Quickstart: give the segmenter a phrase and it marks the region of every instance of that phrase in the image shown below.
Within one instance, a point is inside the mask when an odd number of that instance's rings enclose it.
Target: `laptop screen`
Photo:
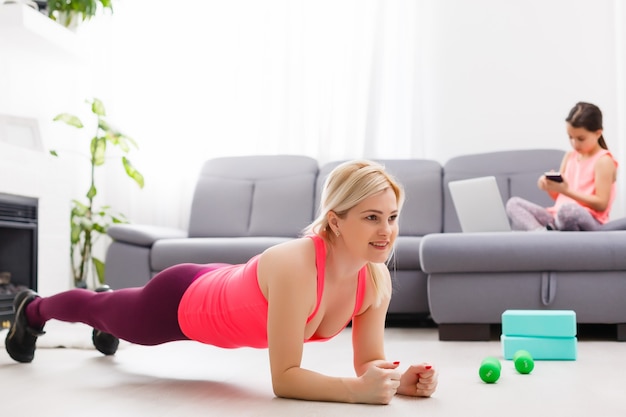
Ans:
[[[450,181],[448,184],[454,206],[463,232],[484,232],[511,231],[510,225],[496,180],[494,176],[483,177],[454,181]]]

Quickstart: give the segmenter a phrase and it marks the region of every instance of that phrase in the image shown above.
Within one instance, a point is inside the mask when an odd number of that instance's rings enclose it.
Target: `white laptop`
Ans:
[[[494,176],[483,177],[454,181],[450,181],[448,185],[460,224],[461,228],[463,232],[486,232],[511,231],[509,220]]]

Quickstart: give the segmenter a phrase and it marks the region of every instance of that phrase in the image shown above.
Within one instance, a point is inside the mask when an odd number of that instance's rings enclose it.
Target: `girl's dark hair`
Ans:
[[[571,110],[565,121],[575,128],[583,128],[591,132],[594,132],[603,128],[603,118],[601,110],[595,105],[584,102],[578,102]],[[608,148],[602,134],[598,140],[598,144],[604,149],[608,149]]]

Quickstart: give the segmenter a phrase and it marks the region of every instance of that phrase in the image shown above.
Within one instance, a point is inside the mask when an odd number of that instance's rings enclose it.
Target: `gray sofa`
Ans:
[[[447,188],[447,183],[454,180],[491,175],[495,175],[504,201],[515,194],[543,205],[552,204],[546,194],[537,188],[536,181],[543,171],[558,167],[564,152],[552,150],[527,150],[461,156],[450,160],[444,166],[444,233],[425,236],[420,245],[421,268],[428,274],[428,293],[431,316],[438,325],[440,340],[489,340],[494,327],[501,322],[501,315],[507,309],[566,309],[575,311],[578,323],[616,324],[617,340],[626,340],[626,218],[613,220],[596,232],[522,232],[462,233]]]
[[[188,230],[180,230],[146,225],[126,224],[110,226],[108,234],[113,240],[106,253],[106,282],[113,288],[124,288],[144,285],[156,273],[172,265],[185,262],[206,263],[242,263],[271,246],[299,236],[304,228],[314,219],[325,177],[339,162],[333,162],[320,166],[316,160],[305,156],[286,155],[217,158],[206,161],[201,170],[194,193]],[[408,196],[397,242],[395,259],[390,264],[394,277],[394,294],[390,311],[397,319],[406,316],[428,316],[427,277],[421,270],[419,259],[419,242],[425,234],[441,232],[443,199],[441,186],[442,168],[438,162],[427,160],[380,160],[405,186]]]
[[[400,221],[400,234],[390,268],[395,285],[389,312],[389,320],[431,318],[438,326],[441,340],[488,340],[491,326],[500,323],[501,314],[506,308],[549,309],[574,309],[580,322],[617,324],[619,340],[625,339],[626,299],[626,231],[525,233],[521,232],[462,234],[447,187],[450,180],[495,175],[504,200],[514,194],[547,205],[547,196],[536,187],[537,177],[547,169],[558,167],[563,154],[561,150],[519,150],[471,155],[454,158],[443,165],[435,161],[422,159],[380,160],[405,186],[407,199]],[[187,230],[131,224],[111,226],[108,233],[113,240],[106,253],[106,280],[114,289],[144,285],[154,274],[174,264],[185,262],[208,263],[212,262],[241,263],[272,245],[297,237],[315,217],[324,178],[340,161],[321,164],[309,157],[290,155],[215,158],[205,163],[198,178]],[[626,219],[611,222],[607,228],[626,229]]]

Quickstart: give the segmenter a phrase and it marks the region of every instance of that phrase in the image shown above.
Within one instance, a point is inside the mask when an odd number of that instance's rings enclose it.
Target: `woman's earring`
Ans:
[[[335,231],[336,236],[339,237],[340,236],[340,232],[338,231],[339,230]]]

